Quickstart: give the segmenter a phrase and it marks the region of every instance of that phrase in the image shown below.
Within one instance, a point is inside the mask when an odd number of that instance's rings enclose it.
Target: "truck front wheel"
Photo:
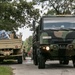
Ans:
[[[41,54],[38,58],[38,68],[40,69],[44,69],[45,67],[45,59]]]

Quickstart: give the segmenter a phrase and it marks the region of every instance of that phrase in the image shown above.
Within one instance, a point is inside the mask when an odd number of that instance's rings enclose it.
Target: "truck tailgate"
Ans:
[[[0,40],[0,49],[11,48],[15,48],[13,49],[20,48],[21,48],[22,44],[22,40],[20,39],[7,39],[5,40]]]

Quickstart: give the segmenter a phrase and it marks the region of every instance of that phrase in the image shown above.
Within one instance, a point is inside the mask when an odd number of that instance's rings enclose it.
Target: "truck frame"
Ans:
[[[75,68],[75,16],[43,16],[40,20],[40,22],[38,26],[36,27],[35,25],[35,21],[33,21],[33,60],[35,65],[38,65],[39,70],[40,69],[44,69],[45,67],[45,62],[50,59],[51,60],[59,60],[60,65],[61,64],[65,64],[68,65],[70,59],[71,60],[73,61],[73,65]]]
[[[5,59],[15,59],[16,60],[17,59],[19,64],[22,64],[22,53],[23,55],[22,50],[22,42],[21,38],[17,38],[19,39],[6,39],[0,40],[0,62],[1,62]]]

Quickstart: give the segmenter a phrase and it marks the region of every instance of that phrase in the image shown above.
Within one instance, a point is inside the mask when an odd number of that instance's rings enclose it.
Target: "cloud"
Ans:
[[[32,35],[33,32],[28,29],[30,28],[19,28],[18,32],[16,32],[17,34],[22,33],[22,39],[23,41],[27,38]]]

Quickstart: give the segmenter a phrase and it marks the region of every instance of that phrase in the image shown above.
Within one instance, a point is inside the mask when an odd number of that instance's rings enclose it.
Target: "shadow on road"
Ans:
[[[73,69],[74,68],[75,69],[72,65],[63,65],[56,63],[52,64],[46,64],[46,68],[44,69]]]
[[[0,65],[11,65],[18,64],[17,61],[11,61],[13,60],[9,61],[6,61],[0,62]]]
[[[59,63],[55,61],[56,62],[50,62],[46,63],[45,68],[46,69],[54,69],[52,70],[61,69],[75,69],[70,61],[70,64],[66,65],[59,64]],[[18,61],[5,61],[1,63],[0,64],[1,65],[16,65],[14,64],[20,65],[16,62]],[[34,65],[32,61],[30,60],[24,60],[23,63],[23,65],[27,65],[25,66],[31,65],[32,68],[34,68]],[[22,67],[22,64],[21,65]],[[30,68],[30,67],[29,66],[29,68]]]

